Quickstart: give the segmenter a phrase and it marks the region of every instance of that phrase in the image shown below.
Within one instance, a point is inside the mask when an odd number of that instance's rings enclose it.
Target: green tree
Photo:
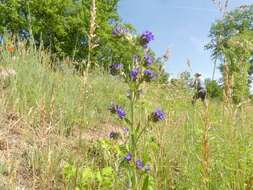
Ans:
[[[22,36],[25,38],[33,37],[36,44],[39,45],[43,42],[43,44],[46,48],[50,48],[51,51],[58,54],[58,56],[68,56],[72,55],[75,48],[79,49],[80,53],[84,53],[85,46],[79,45],[82,43],[77,43],[77,41],[83,41],[83,37],[87,26],[86,21],[81,19],[82,12],[79,3],[71,0],[35,0],[31,1],[19,0],[10,0],[5,1],[1,1],[0,7],[1,11],[0,22],[1,28],[1,32],[7,30],[10,34],[18,36]]]
[[[220,20],[216,21],[212,26],[210,31],[210,35],[211,41],[206,47],[212,51],[212,55],[214,59],[219,59],[222,64],[227,64],[229,69],[229,73],[228,74],[229,78],[232,82],[232,86],[233,92],[232,94],[234,102],[240,102],[244,98],[249,95],[249,90],[250,68],[250,59],[253,54],[253,48],[252,44],[253,40],[253,5],[248,6],[242,6],[227,14]]]
[[[88,50],[88,37],[91,0],[17,0],[0,0],[0,34],[6,31],[10,34],[28,39],[32,37],[37,46],[43,44],[44,48],[48,48],[59,57],[64,57],[68,56],[77,60],[81,60],[87,58]],[[106,67],[112,62],[125,62],[129,60],[129,56],[136,50],[128,40],[118,39],[113,38],[112,31],[116,24],[121,22],[117,10],[119,0],[96,0],[96,22],[97,26],[96,33],[96,41],[97,45],[96,50],[92,52],[92,57],[97,64]],[[121,24],[125,27],[134,32],[133,27],[129,24]]]
[[[92,0],[0,0],[0,35],[7,31],[10,34],[33,42],[37,47],[42,46],[50,51],[59,58],[68,57],[76,61],[76,68],[82,71],[88,62],[92,62],[91,66],[98,66],[107,70],[112,63],[119,63],[124,65],[125,70],[130,70],[133,63],[133,59],[134,55],[138,55],[142,60],[146,52],[153,57],[155,63],[151,66],[158,74],[158,82],[166,82],[168,77],[163,66],[166,56],[162,59],[155,59],[155,54],[150,48],[144,51],[139,42],[139,36],[133,26],[130,24],[122,22],[118,14],[118,6],[119,0],[95,0],[96,7],[95,12],[92,6]],[[90,26],[92,14],[95,15],[95,31],[93,31],[92,43],[96,48],[90,48],[89,45]],[[116,27],[120,27],[125,31],[124,35],[114,36],[113,32]]]
[[[208,96],[211,98],[216,98],[221,99],[223,94],[223,93],[222,89],[223,91],[221,84],[220,86],[216,80],[214,80],[206,79],[205,81],[207,89]]]

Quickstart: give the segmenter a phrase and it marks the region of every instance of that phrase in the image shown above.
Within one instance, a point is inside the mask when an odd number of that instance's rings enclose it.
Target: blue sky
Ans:
[[[213,4],[211,0],[121,0],[119,7],[119,12],[124,22],[130,23],[134,25],[138,32],[149,30],[155,34],[155,41],[151,42],[151,47],[156,53],[158,57],[165,52],[167,48],[170,48],[172,53],[171,58],[165,66],[167,71],[175,76],[182,71],[189,70],[186,63],[187,59],[190,59],[193,72],[199,72],[203,73],[205,77],[211,78],[213,69],[213,62],[211,59],[209,51],[204,49],[204,45],[209,41],[208,35],[211,24],[222,16],[221,14]],[[230,10],[240,5],[253,3],[253,0],[229,0],[229,7]],[[215,78],[219,78],[221,76],[217,70]]]

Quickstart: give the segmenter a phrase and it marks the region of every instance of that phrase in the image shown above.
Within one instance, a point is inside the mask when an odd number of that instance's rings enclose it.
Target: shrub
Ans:
[[[223,91],[221,85],[218,84],[216,80],[211,80],[207,79],[206,82],[206,84],[208,95],[210,98],[217,98],[221,99],[223,95]]]

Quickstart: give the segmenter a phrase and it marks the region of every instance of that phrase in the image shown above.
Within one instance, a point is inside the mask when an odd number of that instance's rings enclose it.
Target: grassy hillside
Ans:
[[[13,57],[3,52],[1,59],[1,69],[11,68],[16,71],[16,76],[1,80],[0,101],[0,189],[116,189],[129,189],[126,184],[128,177],[125,171],[120,170],[122,159],[126,153],[122,148],[127,135],[124,131],[125,123],[112,116],[108,110],[111,102],[116,102],[126,108],[128,114],[127,87],[123,80],[109,75],[100,71],[94,71],[90,73],[86,84],[83,77],[76,75],[70,65],[63,65],[60,70],[54,71],[49,67],[49,59],[47,53],[19,50]],[[222,102],[209,100],[209,106],[206,110],[200,101],[194,108],[191,104],[192,93],[180,81],[177,85],[161,85],[154,83],[150,85],[144,85],[142,97],[139,102],[134,116],[141,126],[145,126],[145,116],[157,107],[161,107],[166,113],[166,120],[149,129],[138,146],[138,154],[148,161],[150,165],[150,184],[149,189],[201,189],[243,189],[248,190],[253,189],[253,107],[251,103],[246,103],[239,107],[233,106],[232,110],[225,109]],[[119,132],[123,137],[115,141],[110,139],[108,134],[112,131]]]

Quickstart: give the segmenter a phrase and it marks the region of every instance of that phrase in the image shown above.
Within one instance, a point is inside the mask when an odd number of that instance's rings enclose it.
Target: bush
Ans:
[[[223,94],[221,84],[220,86],[216,80],[212,80],[208,79],[206,80],[206,84],[208,95],[211,98],[217,98],[222,99]]]

